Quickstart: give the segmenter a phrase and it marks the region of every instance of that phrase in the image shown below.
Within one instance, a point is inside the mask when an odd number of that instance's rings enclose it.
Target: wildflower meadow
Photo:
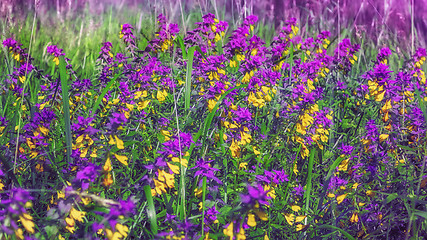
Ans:
[[[233,27],[219,15],[206,12],[195,24],[184,31],[180,25],[169,21],[164,14],[158,14],[150,32],[137,31],[134,24],[120,23],[117,31],[98,42],[92,41],[95,51],[94,65],[85,66],[81,62],[90,60],[75,58],[78,47],[67,53],[62,42],[41,42],[39,47],[23,44],[14,32],[1,38],[0,109],[0,239],[348,239],[427,239],[427,131],[426,51],[423,47],[397,55],[395,46],[367,47],[368,39],[342,35],[334,36],[326,28],[314,34],[301,33],[297,18],[284,19],[268,40],[259,34],[261,27],[257,15],[248,15]]]

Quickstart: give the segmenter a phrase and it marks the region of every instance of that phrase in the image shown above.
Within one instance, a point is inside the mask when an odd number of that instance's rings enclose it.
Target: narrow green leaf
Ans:
[[[190,106],[191,89],[193,65],[193,61],[195,49],[195,48],[193,45],[188,51],[187,57],[188,55],[187,62],[186,78],[185,85],[185,110],[188,110]]]
[[[145,184],[144,189],[145,195],[147,199],[148,206],[147,209],[147,213],[148,217],[150,220],[151,230],[154,235],[157,235],[158,232],[157,219],[155,208],[153,201],[152,195],[151,194],[151,190],[150,186],[146,185]]]
[[[355,240],[355,238],[348,233],[342,229],[339,228],[331,225],[325,225],[327,224],[318,226],[318,228],[328,228],[336,230],[342,233],[346,238],[351,240]]]
[[[60,57],[59,67],[61,84],[62,94],[63,105],[64,119],[64,126],[66,141],[66,146],[67,150],[66,154],[67,158],[67,162],[72,163],[73,163],[73,161],[70,156],[71,156],[72,146],[71,132],[70,123],[70,110],[69,106],[68,85],[68,79],[69,77],[66,72],[66,65],[65,61],[64,56]]]
[[[424,218],[427,219],[427,212],[423,211],[415,211],[414,214],[416,215]]]
[[[204,236],[204,227],[205,211],[205,207],[206,193],[207,185],[206,187],[207,182],[206,184],[207,179],[205,175],[203,178],[202,189],[202,221],[201,219],[202,223],[202,236]]]
[[[314,155],[316,154],[316,150],[314,149],[313,148],[310,152],[308,170],[308,174],[306,186],[306,190],[304,194],[304,196],[306,203],[305,210],[306,214],[308,213],[310,197],[312,186],[313,169],[314,161]]]
[[[102,100],[111,87],[121,75],[121,73],[117,74],[114,77],[102,91],[100,96],[97,99],[93,107],[92,113],[95,114]]]
[[[182,54],[184,59],[187,59],[187,53],[185,49],[185,45],[181,36],[177,36],[176,41],[179,45],[180,49],[181,47]]]

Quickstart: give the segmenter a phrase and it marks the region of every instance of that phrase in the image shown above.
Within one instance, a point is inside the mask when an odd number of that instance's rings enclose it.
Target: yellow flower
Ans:
[[[123,165],[128,166],[127,160],[129,159],[125,156],[118,155],[114,153],[114,155],[118,161],[122,163]]]
[[[166,184],[169,188],[173,188],[174,186],[174,175],[168,173],[163,170],[158,170],[158,180],[166,183]]]
[[[17,238],[17,239],[22,240],[24,239],[23,230],[20,228],[18,228],[18,229],[14,231]]]
[[[161,102],[165,101],[166,97],[168,94],[166,91],[167,90],[162,90],[164,91],[157,91],[157,98],[159,102]]]
[[[247,169],[248,162],[247,164],[247,162],[243,162],[239,164],[239,169]]]
[[[296,205],[291,205],[291,209],[296,212],[300,211],[301,209],[301,207]]]
[[[65,217],[65,221],[67,225],[66,228],[70,233],[74,233],[75,229],[75,222],[73,218],[71,218],[67,217],[66,219]]]
[[[170,159],[174,162],[177,162],[181,164],[182,166],[187,167],[188,167],[188,160],[184,158],[172,157],[172,159]]]
[[[339,171],[347,171],[349,162],[350,160],[350,158],[347,159],[342,161],[338,168]]]
[[[300,231],[306,228],[304,227],[307,227],[307,225],[299,224],[297,224],[296,231]]]
[[[234,224],[232,221],[228,226],[228,227],[223,230],[224,235],[228,236],[230,240],[233,240],[234,236]]]
[[[255,227],[256,225],[255,215],[251,213],[247,215],[249,216],[248,217],[247,224],[252,227]]]
[[[70,217],[80,222],[83,222],[83,217],[84,217],[86,213],[82,211],[77,210],[73,207],[70,212]]]
[[[117,137],[117,135],[114,135],[115,141],[117,145],[118,149],[124,149],[124,142],[122,140]]]
[[[233,158],[239,158],[240,156],[240,152],[241,150],[237,143],[236,143],[234,139],[233,138],[232,143],[229,148],[230,148],[231,152]]]
[[[237,240],[244,240],[246,239],[245,232],[243,228],[244,227],[241,227],[239,232],[236,237]]]
[[[155,179],[153,179],[153,180],[155,184],[155,188],[153,192],[152,190],[152,195],[155,196],[156,194],[156,193],[160,195],[161,194],[164,192],[164,193],[168,192],[166,190],[166,184]]]
[[[388,134],[381,134],[379,137],[380,143],[386,140],[389,136]]]
[[[107,159],[103,167],[103,169],[105,172],[109,172],[112,171],[112,167],[110,157],[107,157]]]
[[[212,111],[214,108],[217,102],[213,99],[209,99],[208,102],[208,108],[209,112],[213,112]]]
[[[253,150],[255,155],[259,155],[261,152],[257,150],[257,147],[255,146],[252,147]]]
[[[19,216],[19,218],[22,224],[28,233],[34,234],[35,231],[34,230],[35,225],[33,221],[31,220],[33,220],[32,216],[26,213],[23,213],[23,214]]]
[[[112,185],[114,181],[113,181],[111,173],[108,172],[106,176],[103,179],[103,185],[107,187],[111,186]]]
[[[170,168],[173,173],[178,174],[180,173],[179,169],[180,170],[179,166],[174,165],[169,163],[168,161],[167,164],[169,168]]]
[[[341,194],[343,195],[339,195],[337,198],[337,203],[340,204],[341,204],[347,195],[348,194]]]
[[[355,212],[354,212],[350,219],[350,222],[354,222],[352,223],[357,222],[359,221],[359,219],[358,214]]]

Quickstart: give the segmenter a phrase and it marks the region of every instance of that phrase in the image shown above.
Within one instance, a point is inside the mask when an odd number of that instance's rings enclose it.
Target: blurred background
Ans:
[[[332,37],[336,37],[339,33],[354,39],[367,37],[378,46],[393,44],[398,47],[397,51],[410,51],[418,47],[427,47],[427,0],[190,0],[186,1],[174,0],[0,0],[1,31],[3,35],[14,34],[25,26],[25,22],[30,25],[36,12],[36,28],[45,26],[60,30],[62,25],[73,21],[77,24],[76,29],[76,34],[88,34],[100,27],[107,21],[111,22],[111,17],[121,23],[128,22],[136,26],[138,31],[144,30],[145,22],[154,22],[157,15],[162,12],[169,21],[178,23],[181,28],[181,32],[193,28],[195,22],[201,20],[201,16],[209,12],[214,13],[219,19],[228,21],[230,25],[229,31],[239,24],[245,16],[253,14],[258,16],[263,27],[274,34],[287,18],[293,17],[297,18],[302,34],[315,34],[326,29],[332,33]],[[86,18],[86,22],[78,20]],[[120,26],[113,26],[114,30]],[[2,36],[3,39],[11,36]],[[13,33],[9,30],[14,29]]]

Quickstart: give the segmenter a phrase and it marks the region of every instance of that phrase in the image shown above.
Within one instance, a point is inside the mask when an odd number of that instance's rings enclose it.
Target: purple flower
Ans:
[[[219,184],[222,184],[222,181],[218,179],[215,175],[215,172],[220,170],[219,169],[213,168],[209,164],[213,161],[205,161],[202,159],[200,160],[198,160],[195,167],[191,168],[192,169],[197,169],[197,170],[194,175],[195,177],[197,176],[201,176],[201,181],[200,179],[199,184],[201,184],[203,180],[203,177],[206,177],[207,181],[211,181],[212,180]]]
[[[254,187],[250,185],[247,186],[248,190],[248,194],[241,194],[241,202],[248,205],[252,207],[256,205],[256,203],[258,203],[264,205],[269,205],[268,200],[272,198],[268,196],[267,195],[268,191],[264,191],[264,187],[260,184],[256,184],[258,185]]]
[[[354,148],[353,146],[347,145],[345,145],[344,142],[340,148],[341,150],[341,154],[347,155],[351,155]]]
[[[65,53],[63,53],[63,49],[58,48],[56,45],[51,45],[47,47],[47,53],[48,53],[54,56],[55,57],[57,57],[65,55]]]
[[[298,196],[302,196],[305,191],[301,185],[302,184],[298,184],[298,186],[294,187],[294,194]]]
[[[123,24],[120,33],[120,38],[124,38],[123,39],[126,44],[135,45],[135,41],[134,40],[135,36],[133,34],[132,29],[133,29],[132,25],[128,24]]]
[[[79,186],[80,184],[83,191],[88,189],[91,182],[94,182],[100,173],[101,167],[97,166],[92,163],[88,163],[86,167],[81,170],[77,172],[76,176],[73,181],[73,183]]]
[[[382,62],[385,58],[386,59],[392,54],[390,49],[386,47],[381,49],[377,56],[377,60],[378,62]]]
[[[110,116],[110,121],[107,125],[107,128],[114,130],[121,126],[123,126],[127,121],[127,119],[123,113],[113,113],[111,118]]]

